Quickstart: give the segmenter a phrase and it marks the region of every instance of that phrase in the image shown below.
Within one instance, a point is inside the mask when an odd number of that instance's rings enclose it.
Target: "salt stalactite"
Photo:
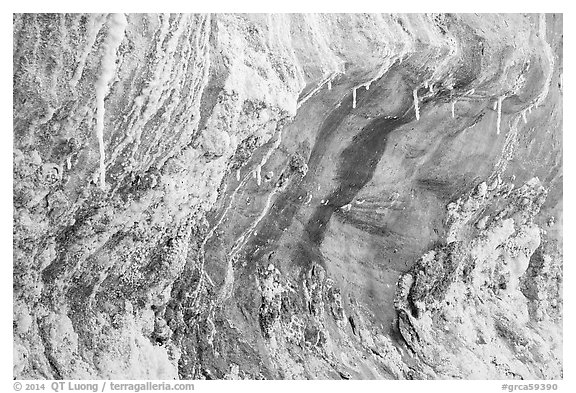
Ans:
[[[387,72],[390,67],[389,65],[390,61],[383,66],[381,68],[376,76],[367,82],[363,85],[366,89],[367,90],[369,90],[372,83],[379,79]]]
[[[332,82],[338,75],[343,74],[343,71],[335,71],[328,77],[327,81],[322,83],[327,83],[328,87],[328,91],[332,89]]]
[[[414,89],[413,92],[413,96],[415,108],[416,118],[418,121],[420,117],[419,106],[417,91],[417,89]]]
[[[72,78],[69,83],[71,88],[74,89],[79,81],[82,75],[85,65],[87,59],[89,55],[96,40],[98,32],[100,31],[105,21],[105,15],[98,15],[91,19],[90,23],[87,28],[87,33],[86,44],[81,55],[75,70]]]
[[[341,73],[342,72],[335,72],[333,75],[325,79],[321,82],[312,90],[307,94],[300,100],[297,103],[297,109],[299,108],[310,98],[317,92],[326,84],[328,85],[328,89],[331,90],[331,82],[335,77]]]
[[[101,63],[101,72],[95,86],[96,96],[96,132],[99,144],[100,158],[100,188],[105,191],[105,153],[103,133],[104,131],[104,119],[105,109],[104,100],[109,90],[109,84],[114,77],[116,65],[116,53],[124,37],[127,21],[124,14],[112,14],[109,19],[109,24],[108,35],[104,43],[104,51]]]
[[[240,177],[241,173],[239,168],[236,172],[236,180],[239,181],[240,181]]]
[[[455,118],[455,101],[452,101],[451,104],[451,112],[452,118]]]
[[[257,166],[255,173],[256,175],[257,185],[260,186],[261,184],[261,166]]]
[[[353,108],[356,108],[356,97],[357,89],[363,87],[367,90],[369,90],[371,86],[372,82],[373,83],[384,76],[384,75],[390,68],[393,63],[393,61],[389,59],[386,59],[385,63],[382,65],[374,77],[368,81],[353,88]]]
[[[503,97],[499,97],[497,103],[497,134],[501,133],[500,132],[501,116],[501,109],[502,105]]]

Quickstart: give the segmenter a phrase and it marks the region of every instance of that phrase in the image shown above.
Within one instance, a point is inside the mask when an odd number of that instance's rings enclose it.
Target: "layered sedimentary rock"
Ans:
[[[562,15],[224,15],[90,15],[14,15],[14,192],[14,377],[19,378],[195,378],[384,378],[562,378]]]

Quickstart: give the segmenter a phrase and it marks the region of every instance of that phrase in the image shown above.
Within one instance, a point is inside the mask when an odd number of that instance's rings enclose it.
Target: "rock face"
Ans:
[[[25,15],[14,15],[14,190],[14,378],[216,379],[341,378],[419,379],[424,378],[562,378],[562,15],[221,15]]]

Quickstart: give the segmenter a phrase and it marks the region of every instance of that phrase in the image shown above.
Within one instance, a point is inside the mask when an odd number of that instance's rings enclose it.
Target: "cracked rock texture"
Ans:
[[[313,15],[147,15],[15,14],[13,21],[13,281],[14,378],[217,379],[327,378],[332,379],[437,379],[441,378],[562,379],[562,15],[509,14]]]

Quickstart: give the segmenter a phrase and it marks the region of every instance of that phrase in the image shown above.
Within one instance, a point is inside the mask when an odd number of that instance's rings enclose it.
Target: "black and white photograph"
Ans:
[[[7,388],[34,390],[26,381],[47,382],[44,391],[57,391],[51,381],[71,381],[58,391],[79,391],[83,381],[109,381],[105,391],[126,390],[136,381],[173,383],[190,392],[199,380],[499,380],[490,391],[554,390],[563,379],[563,13],[515,13],[226,13],[65,13],[22,12],[12,14],[12,143],[2,154],[11,159],[12,229],[12,288],[12,377]],[[531,381],[543,387],[510,387]]]

